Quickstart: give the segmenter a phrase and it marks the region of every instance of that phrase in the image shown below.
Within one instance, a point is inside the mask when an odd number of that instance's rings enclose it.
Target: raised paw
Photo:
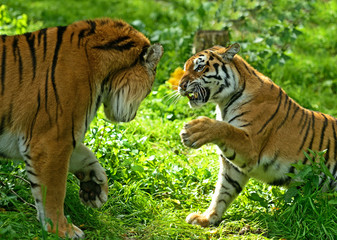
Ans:
[[[183,144],[188,147],[195,148],[199,148],[203,145],[207,143],[213,142],[216,138],[217,136],[217,132],[214,128],[216,125],[216,121],[208,118],[206,117],[202,117],[197,119],[193,120],[188,123],[184,124],[184,126],[181,132],[180,131],[180,136]]]
[[[83,203],[88,206],[97,208],[102,206],[107,200],[108,194],[108,186],[107,177],[104,168],[100,164],[93,153],[83,144],[79,144],[74,150],[71,157],[69,165],[69,172],[73,173],[80,181],[80,198]]]
[[[101,171],[96,171],[92,169],[90,172],[78,172],[74,174],[79,178],[80,182],[80,188],[79,195],[82,202],[84,204],[91,207],[98,208],[102,206],[107,200],[108,196],[108,187],[107,178],[105,172],[100,170]]]

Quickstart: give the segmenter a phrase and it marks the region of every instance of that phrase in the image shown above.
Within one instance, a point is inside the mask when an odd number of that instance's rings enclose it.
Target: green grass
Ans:
[[[337,235],[337,212],[334,205],[322,195],[299,195],[288,202],[284,201],[284,188],[270,187],[252,179],[243,192],[224,215],[222,223],[218,227],[202,228],[186,224],[184,218],[193,211],[204,211],[210,202],[217,177],[218,159],[214,146],[205,146],[197,150],[186,149],[180,142],[179,133],[184,123],[200,115],[214,117],[214,105],[196,110],[188,109],[186,98],[172,103],[168,100],[173,91],[165,83],[175,68],[181,66],[190,57],[194,32],[198,29],[228,29],[231,34],[231,41],[240,43],[242,47],[241,55],[252,65],[285,89],[288,94],[303,106],[337,116],[337,109],[335,105],[337,80],[336,55],[337,50],[336,39],[337,5],[335,1],[259,1],[255,0],[217,1],[155,1],[151,0],[137,1],[98,0],[94,2],[89,0],[47,1],[5,0],[1,2],[7,6],[0,9],[0,33],[12,34],[35,30],[44,27],[68,24],[77,20],[105,16],[124,19],[146,34],[152,42],[160,42],[165,47],[165,53],[159,65],[154,91],[143,102],[135,120],[129,123],[117,125],[107,122],[101,109],[86,135],[85,142],[96,154],[107,173],[109,180],[109,200],[101,209],[90,209],[80,203],[78,196],[79,187],[76,178],[69,174],[65,210],[71,221],[85,231],[87,239],[317,239],[334,239]],[[42,239],[41,227],[36,218],[36,210],[30,206],[33,202],[29,185],[21,178],[25,178],[24,164],[15,162],[1,162],[0,171],[0,239]],[[51,240],[57,238],[48,235]]]

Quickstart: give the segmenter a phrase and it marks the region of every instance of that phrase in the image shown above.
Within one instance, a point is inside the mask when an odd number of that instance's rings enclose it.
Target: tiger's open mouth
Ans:
[[[195,92],[191,93],[186,93],[185,97],[186,95],[189,99],[190,100],[198,100],[199,96],[200,96],[198,92]]]
[[[207,88],[200,88],[195,91],[191,92],[186,92],[183,94],[182,95],[187,97],[189,99],[190,103],[196,104],[196,103],[200,104],[205,103],[209,100],[210,96],[210,90]]]

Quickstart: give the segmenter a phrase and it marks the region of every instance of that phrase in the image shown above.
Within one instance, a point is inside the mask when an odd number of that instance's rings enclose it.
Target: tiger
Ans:
[[[128,122],[134,119],[141,102],[150,92],[155,79],[157,65],[163,53],[163,47],[159,44],[151,44],[147,37],[122,20],[106,18],[78,21],[66,26],[51,27],[15,36],[0,35],[0,156],[5,159],[24,159],[28,179],[40,222],[45,229],[61,237],[76,238],[84,238],[84,232],[72,223],[68,223],[64,215],[64,203],[68,170],[80,180],[79,195],[82,203],[91,207],[100,208],[108,199],[108,186],[107,175],[95,156],[82,142],[86,132],[99,107],[103,105],[106,118],[114,122]]]
[[[297,173],[294,164],[301,162],[306,165],[311,163],[306,156],[305,152],[326,150],[324,157],[326,165],[333,177],[337,178],[337,120],[331,116],[304,108],[287,95],[283,89],[277,85],[269,78],[258,71],[237,54],[240,50],[240,44],[234,43],[228,47],[216,46],[202,51],[194,55],[187,60],[184,66],[185,73],[180,80],[178,90],[179,94],[189,99],[188,105],[192,108],[198,108],[212,101],[216,106],[216,119],[205,117],[200,117],[184,124],[180,134],[182,143],[189,148],[196,149],[206,144],[215,144],[218,153],[220,166],[217,181],[210,205],[203,213],[192,212],[185,218],[188,223],[202,226],[217,225],[221,222],[223,214],[242,191],[249,179],[253,178],[271,185],[288,187],[293,180],[290,176]],[[331,178],[323,187],[337,188],[337,182]],[[323,176],[319,184],[323,184]]]

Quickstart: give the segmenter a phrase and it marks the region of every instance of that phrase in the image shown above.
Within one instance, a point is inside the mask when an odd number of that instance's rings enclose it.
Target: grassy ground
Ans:
[[[154,42],[162,43],[166,51],[160,63],[154,91],[142,104],[136,119],[130,123],[114,125],[106,121],[100,110],[85,138],[85,142],[96,154],[107,171],[109,179],[109,199],[103,208],[98,210],[85,207],[78,200],[78,181],[69,174],[66,201],[66,213],[72,221],[83,229],[88,239],[334,239],[337,235],[337,213],[334,203],[314,192],[299,195],[288,202],[284,202],[284,189],[273,187],[251,180],[244,191],[225,214],[219,227],[203,228],[186,224],[183,220],[191,211],[204,211],[210,202],[218,171],[217,156],[213,146],[205,146],[198,150],[191,150],[183,147],[178,136],[184,122],[201,115],[214,116],[214,106],[208,106],[197,111],[189,109],[184,98],[176,102],[169,101],[172,91],[165,83],[175,68],[181,66],[190,55],[194,32],[198,29],[230,29],[232,42],[239,42],[242,46],[241,54],[256,68],[270,77],[303,106],[337,116],[337,110],[335,106],[337,77],[336,61],[337,43],[336,19],[337,5],[335,1],[250,1],[246,0],[232,1],[139,1],[98,0],[94,2],[87,0],[50,1],[4,0],[0,13],[0,33],[12,34],[16,32],[31,31],[44,27],[67,24],[77,20],[105,16],[124,19],[146,34]],[[16,162],[1,163],[0,171],[0,239],[43,239],[41,227],[36,219],[36,211],[31,205],[33,201],[28,184],[25,180],[24,165]]]

